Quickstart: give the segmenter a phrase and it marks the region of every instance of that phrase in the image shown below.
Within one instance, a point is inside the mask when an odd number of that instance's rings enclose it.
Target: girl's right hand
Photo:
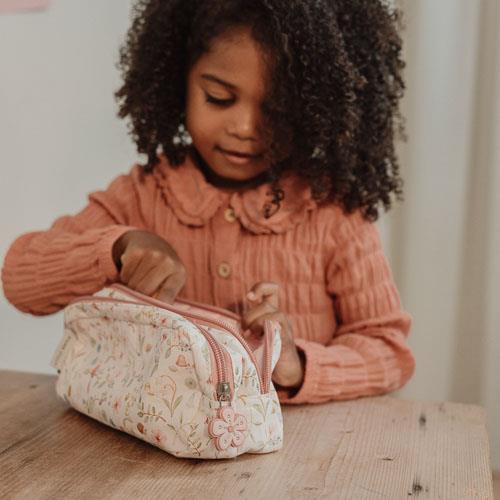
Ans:
[[[113,258],[120,272],[120,281],[130,288],[144,294],[172,304],[180,290],[184,287],[186,280],[186,269],[174,249],[162,238],[151,232],[138,230],[132,230],[123,234],[113,245]]]

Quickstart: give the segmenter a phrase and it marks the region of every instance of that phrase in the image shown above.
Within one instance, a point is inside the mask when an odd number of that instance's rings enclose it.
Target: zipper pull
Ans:
[[[220,406],[222,406],[222,401],[225,401],[230,402],[231,395],[231,391],[229,382],[220,382],[217,386],[217,398],[220,402]]]

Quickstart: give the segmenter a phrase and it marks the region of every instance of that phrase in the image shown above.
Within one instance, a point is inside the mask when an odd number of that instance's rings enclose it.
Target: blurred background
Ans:
[[[404,12],[406,28],[404,32],[407,92],[401,107],[407,121],[407,143],[397,143],[405,186],[405,200],[378,221],[385,247],[404,306],[413,315],[414,324],[409,341],[418,362],[414,377],[403,389],[391,394],[405,399],[464,402],[482,405],[486,409],[493,470],[500,470],[500,325],[500,171],[500,2],[493,0],[394,0]],[[130,0],[47,1],[23,0],[27,9],[35,4],[49,4],[46,9],[0,14],[0,228],[0,265],[11,242],[23,232],[46,229],[59,215],[75,213],[85,206],[87,193],[106,187],[115,176],[126,171],[139,159],[123,122],[117,118],[113,93],[121,83],[116,65],[119,48],[129,24]],[[55,373],[48,363],[62,334],[62,314],[36,318],[18,312],[0,295],[0,369]],[[0,9],[14,2],[0,0]]]

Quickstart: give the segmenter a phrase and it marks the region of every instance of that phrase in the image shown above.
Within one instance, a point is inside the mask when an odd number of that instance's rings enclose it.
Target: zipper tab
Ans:
[[[225,401],[230,401],[231,392],[230,390],[230,386],[229,382],[219,382],[217,386],[217,398],[220,402]]]

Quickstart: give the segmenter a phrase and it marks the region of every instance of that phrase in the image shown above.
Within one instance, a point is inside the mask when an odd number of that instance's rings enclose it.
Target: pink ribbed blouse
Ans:
[[[8,300],[21,311],[37,315],[49,314],[59,310],[75,297],[96,292],[106,284],[120,280],[112,256],[112,244],[129,229],[149,230],[163,237],[176,251],[187,269],[187,283],[178,296],[216,305],[240,314],[249,306],[244,297],[253,285],[260,281],[273,281],[280,285],[280,305],[291,321],[296,346],[305,353],[305,377],[299,391],[277,388],[281,403],[316,403],[382,394],[399,388],[409,380],[415,369],[414,358],[406,342],[412,319],[403,309],[375,225],[364,220],[358,211],[348,216],[336,205],[319,205],[312,199],[310,188],[294,174],[288,174],[281,183],[285,196],[280,209],[266,220],[263,206],[270,201],[269,184],[237,192],[225,192],[209,183],[188,155],[185,162],[177,168],[171,167],[164,156],[151,175],[143,175],[140,165],[134,165],[128,174],[118,176],[106,190],[90,193],[88,205],[77,215],[58,218],[49,230],[26,233],[17,238],[8,250],[2,270],[4,292]]]

